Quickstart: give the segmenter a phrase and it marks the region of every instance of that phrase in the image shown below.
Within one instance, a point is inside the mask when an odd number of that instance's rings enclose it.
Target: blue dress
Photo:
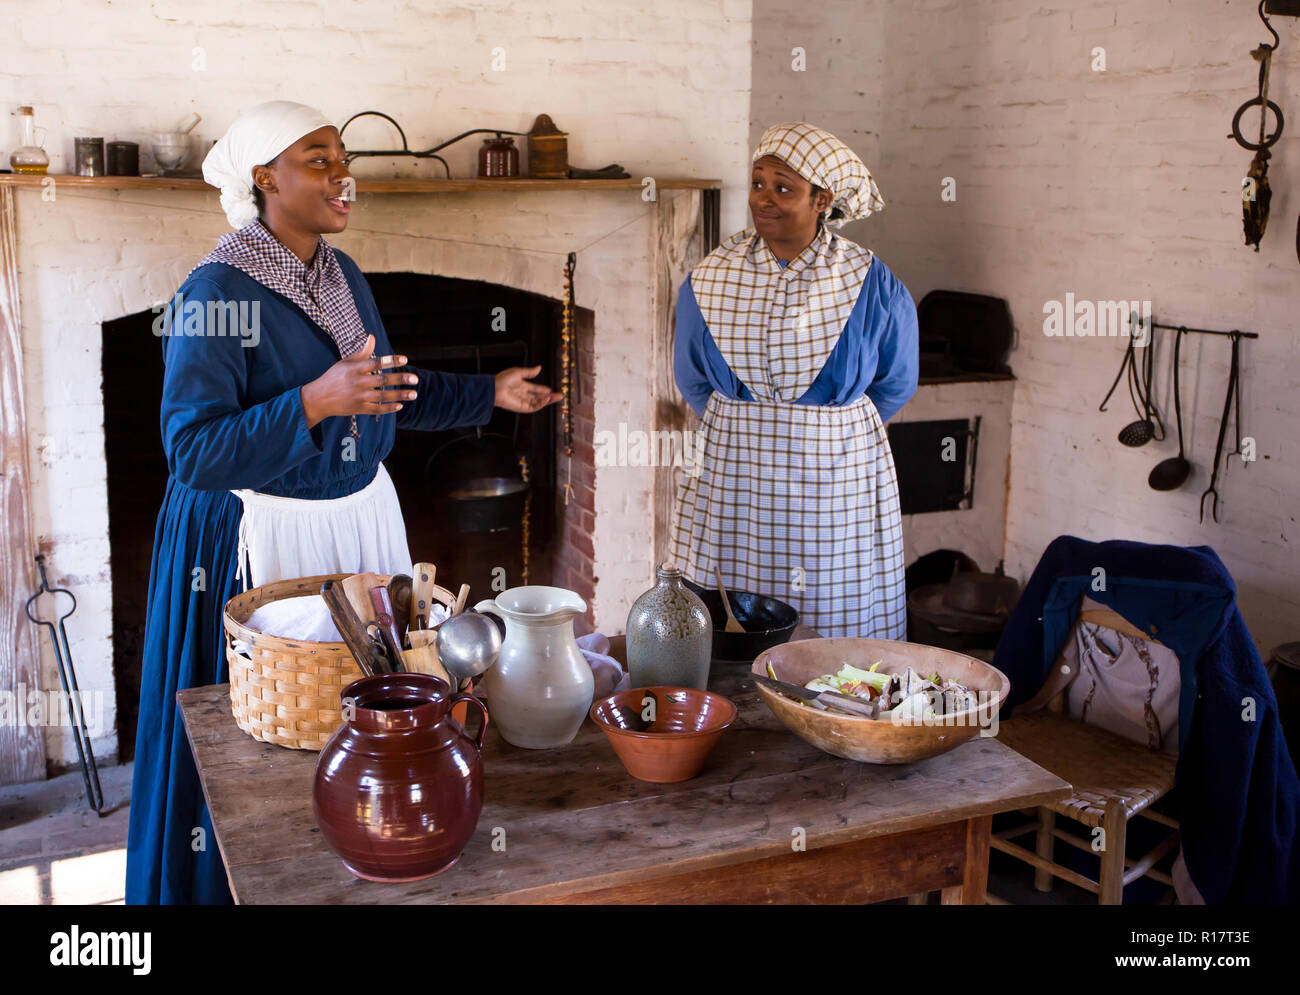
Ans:
[[[910,292],[878,257],[872,261],[854,307],[839,339],[815,381],[795,403],[814,405],[844,406],[867,394],[876,406],[882,423],[897,413],[916,392],[919,367],[917,314]],[[683,283],[678,294],[674,348],[674,376],[680,391],[696,413],[701,415],[713,390],[727,398],[753,401],[751,393],[728,366],[706,324],[689,279]]]
[[[136,754],[130,813],[125,897],[128,904],[231,903],[232,897],[175,697],[179,690],[228,680],[222,640],[222,606],[238,592],[235,560],[242,503],[230,490],[248,488],[269,494],[302,499],[332,499],[353,493],[369,484],[394,442],[396,427],[427,430],[487,424],[495,402],[493,375],[460,376],[418,369],[418,397],[394,415],[356,417],[360,438],[347,447],[351,419],[333,416],[308,429],[298,390],[340,359],[333,339],[298,307],[239,270],[219,262],[196,268],[178,291],[186,301],[255,301],[260,309],[260,337],[185,335],[183,315],[178,313],[162,343],[165,367],[160,429],[170,475],[156,527],[147,606]],[[365,328],[375,336],[375,356],[393,353],[368,284],[353,260],[336,249]]]

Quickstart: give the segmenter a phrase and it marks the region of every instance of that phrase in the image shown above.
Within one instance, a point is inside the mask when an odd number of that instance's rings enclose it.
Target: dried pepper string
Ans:
[[[530,529],[531,489],[527,489],[525,494],[524,505],[521,521],[521,529],[522,535],[521,544],[522,584],[527,585],[529,580]],[[518,459],[522,480],[527,485],[529,481],[529,467],[526,455],[520,455]]]
[[[573,351],[576,346],[574,339],[574,301],[573,278],[576,267],[576,253],[569,252],[564,269],[564,293],[561,336],[561,409],[562,435],[567,463],[564,491],[564,504],[568,505],[572,492],[571,478],[572,474],[573,442],[572,405],[573,383]]]

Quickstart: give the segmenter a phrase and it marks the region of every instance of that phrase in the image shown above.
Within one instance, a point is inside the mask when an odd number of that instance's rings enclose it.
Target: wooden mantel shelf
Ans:
[[[642,180],[638,177],[623,179],[537,179],[512,177],[495,179],[357,179],[357,193],[404,193],[535,192],[568,190],[599,191],[641,190]],[[152,176],[120,176],[86,177],[68,174],[22,174],[0,173],[0,185],[41,187],[47,178],[53,178],[59,186],[99,189],[176,190],[218,192],[200,178]],[[668,190],[692,189],[713,190],[722,188],[721,180],[680,177],[655,177],[656,188]]]

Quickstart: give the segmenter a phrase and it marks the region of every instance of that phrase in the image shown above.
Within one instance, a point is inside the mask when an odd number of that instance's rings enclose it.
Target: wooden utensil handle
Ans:
[[[366,676],[374,676],[375,670],[369,640],[365,637],[361,622],[357,618],[341,588],[335,581],[330,580],[323,583],[320,593],[327,606],[345,644]]]

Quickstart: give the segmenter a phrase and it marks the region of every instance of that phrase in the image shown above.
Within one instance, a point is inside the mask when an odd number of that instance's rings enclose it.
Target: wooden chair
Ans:
[[[1037,808],[1035,821],[993,834],[991,847],[1025,861],[1035,868],[1035,889],[1049,892],[1055,876],[1098,895],[1099,904],[1122,904],[1124,887],[1143,875],[1172,887],[1171,877],[1153,866],[1179,845],[1178,822],[1149,807],[1174,787],[1176,755],[1152,750],[1108,731],[1070,719],[1064,714],[1065,692],[1059,692],[1048,708],[1000,723],[999,740],[1073,785],[1074,794],[1059,802]],[[1085,851],[1094,852],[1092,840],[1056,827],[1058,814],[1104,832],[1099,880],[1094,880],[1054,862],[1054,841],[1058,839]],[[1144,856],[1131,860],[1126,853],[1127,824],[1137,815],[1169,827],[1174,831]],[[1111,610],[1085,610],[1078,618],[1153,643],[1157,642]],[[1035,852],[1010,841],[1031,832],[1035,832]],[[1010,904],[989,894],[989,904]]]

